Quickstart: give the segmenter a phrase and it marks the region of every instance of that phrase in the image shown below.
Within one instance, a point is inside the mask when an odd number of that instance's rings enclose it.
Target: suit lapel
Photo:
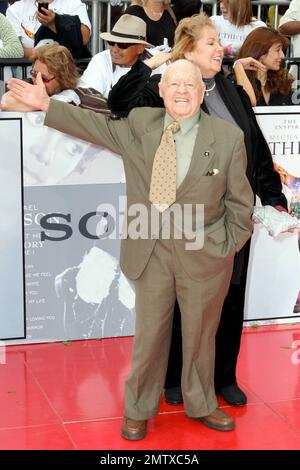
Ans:
[[[213,147],[213,144],[215,140],[210,121],[210,117],[201,110],[201,118],[200,116],[198,131],[188,172],[182,183],[177,190],[177,199],[179,199],[184,193],[186,191],[205,174],[211,168],[215,151]]]
[[[147,171],[151,179],[153,162],[156,151],[160,143],[163,133],[165,111],[162,108],[161,113],[155,121],[146,129],[145,134],[141,136],[142,145],[143,149],[143,157],[146,165]]]

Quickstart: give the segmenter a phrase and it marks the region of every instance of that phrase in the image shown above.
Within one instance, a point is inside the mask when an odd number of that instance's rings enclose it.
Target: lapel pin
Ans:
[[[205,151],[204,153],[204,157],[209,157],[210,153],[209,151]]]

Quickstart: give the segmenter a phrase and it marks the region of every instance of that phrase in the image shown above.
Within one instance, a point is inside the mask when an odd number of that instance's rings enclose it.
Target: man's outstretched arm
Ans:
[[[43,111],[47,111],[49,106],[50,99],[48,95],[44,84],[41,77],[40,71],[37,75],[36,85],[34,85],[22,80],[13,78],[8,81],[7,86],[11,93],[14,98],[25,105],[26,105],[32,109],[37,109]]]
[[[111,120],[107,117],[101,115],[88,110],[84,110],[66,103],[50,99],[46,91],[40,75],[38,73],[36,85],[32,85],[21,80],[15,79],[9,80],[8,87],[16,98],[21,102],[28,105],[35,106],[36,108],[46,112],[45,125],[65,133],[97,145],[101,145],[106,147],[118,154],[122,154],[132,140],[132,135],[126,120]]]

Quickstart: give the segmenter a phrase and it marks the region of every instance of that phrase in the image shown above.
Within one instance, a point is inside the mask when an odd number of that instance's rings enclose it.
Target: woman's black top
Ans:
[[[143,7],[136,5],[127,8],[125,13],[137,16],[144,20],[147,26],[146,30],[147,42],[155,46],[164,44],[164,38],[167,38],[169,46],[173,46],[174,42],[174,34],[176,27],[174,20],[166,9],[162,16],[157,22],[149,18],[145,12]]]
[[[287,95],[285,95],[281,93],[271,93],[270,96],[269,101],[267,104],[264,97],[262,93],[257,101],[256,107],[257,106],[288,106],[296,104],[292,100],[293,92],[292,92]],[[260,92],[261,90],[261,84],[259,80],[256,80],[257,87]]]
[[[199,0],[173,0],[172,3],[172,8],[174,12],[178,22],[183,18],[188,17],[189,17],[195,14],[199,14],[201,5],[201,1]]]

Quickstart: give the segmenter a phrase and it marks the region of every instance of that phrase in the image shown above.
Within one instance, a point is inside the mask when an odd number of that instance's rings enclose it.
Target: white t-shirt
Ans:
[[[248,25],[240,27],[236,26],[226,19],[221,15],[219,16],[211,16],[210,18],[213,22],[219,34],[220,38],[221,45],[224,47],[230,47],[230,53],[235,54],[238,52],[249,33],[255,28],[260,27],[266,26],[266,24],[262,21],[255,19]]]
[[[108,49],[95,55],[89,63],[80,80],[79,86],[85,88],[93,88],[101,93],[106,99],[112,87],[117,83],[119,79],[129,71],[132,67],[126,67],[113,64],[109,49]],[[153,70],[151,74],[160,74],[167,65],[164,64]],[[159,47],[153,48],[148,51],[153,55],[163,50],[162,48]]]
[[[280,21],[279,26],[281,26],[289,22],[294,21],[300,21],[300,0],[292,0],[289,7],[282,17]],[[291,37],[291,56],[294,57],[299,57],[300,55],[300,34],[296,34]]]
[[[36,18],[37,7],[35,0],[20,0],[11,5],[6,12],[6,16],[14,28],[24,48],[34,48],[34,36],[41,25]],[[58,14],[78,15],[82,24],[86,25],[90,29],[92,28],[88,16],[86,6],[81,0],[55,0],[49,5],[49,9],[51,9]]]
[[[96,54],[90,61],[88,66],[84,72],[80,80],[79,86],[86,88],[93,88],[101,93],[105,97],[107,98],[112,86],[116,84],[120,77],[124,75],[129,71],[131,67],[125,67],[117,65],[113,65],[109,49]]]

